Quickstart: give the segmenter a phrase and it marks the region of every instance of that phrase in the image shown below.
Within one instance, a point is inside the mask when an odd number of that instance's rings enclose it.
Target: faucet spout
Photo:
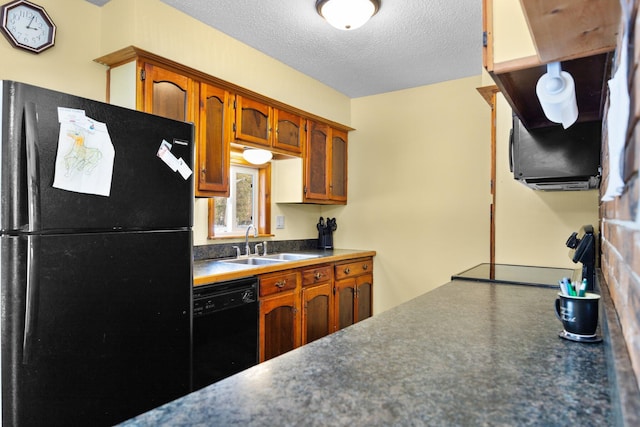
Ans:
[[[258,236],[258,231],[256,227],[252,224],[251,224],[247,227],[245,235],[245,251],[247,256],[250,256],[251,254],[248,238],[250,229],[253,228],[254,232],[253,238]]]

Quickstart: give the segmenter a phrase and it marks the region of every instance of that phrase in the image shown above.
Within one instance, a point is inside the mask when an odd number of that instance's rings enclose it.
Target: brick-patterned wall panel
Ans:
[[[639,3],[635,0],[632,15],[629,21],[629,67],[628,71],[629,81],[629,90],[631,103],[629,125],[622,163],[625,186],[623,194],[611,201],[601,203],[600,210],[601,226],[601,269],[606,280],[619,317],[635,373],[640,385],[640,217],[638,211],[638,202],[640,198],[640,66],[640,16],[637,12]],[[602,153],[603,175],[601,194],[603,194],[608,182],[609,172],[609,157],[608,146],[605,139]],[[620,60],[618,51],[616,63]],[[604,129],[608,125],[605,118]]]

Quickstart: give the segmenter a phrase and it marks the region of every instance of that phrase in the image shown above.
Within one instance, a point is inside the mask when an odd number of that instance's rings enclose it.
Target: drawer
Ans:
[[[260,284],[259,286],[260,290],[259,292],[260,296],[265,296],[295,289],[297,284],[297,272],[290,272],[286,273],[271,274],[260,276],[259,280]]]
[[[366,273],[371,273],[373,270],[373,260],[374,259],[370,258],[359,259],[359,260],[335,265],[335,275],[336,281],[348,277],[352,277],[360,275]]]
[[[331,265],[320,265],[315,267],[303,270],[302,273],[302,286],[306,286],[329,281],[333,280],[333,269]]]

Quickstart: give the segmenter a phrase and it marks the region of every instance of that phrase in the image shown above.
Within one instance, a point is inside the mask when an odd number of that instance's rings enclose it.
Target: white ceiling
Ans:
[[[410,88],[480,74],[482,67],[482,35],[481,0],[382,0],[378,13],[364,26],[351,32],[334,29],[317,14],[314,0],[160,0],[163,2],[331,87],[352,98]],[[101,6],[109,0],[86,0]]]

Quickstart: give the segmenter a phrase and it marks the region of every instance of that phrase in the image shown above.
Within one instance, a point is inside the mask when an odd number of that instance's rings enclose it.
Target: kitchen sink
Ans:
[[[320,257],[320,255],[316,254],[312,254],[290,253],[279,253],[277,254],[267,255],[262,258],[265,259],[269,259],[281,261],[291,261],[302,260]]]
[[[284,259],[273,259],[261,257],[254,257],[250,258],[244,258],[222,261],[225,263],[235,264],[252,265],[270,265],[279,263],[285,261]]]

